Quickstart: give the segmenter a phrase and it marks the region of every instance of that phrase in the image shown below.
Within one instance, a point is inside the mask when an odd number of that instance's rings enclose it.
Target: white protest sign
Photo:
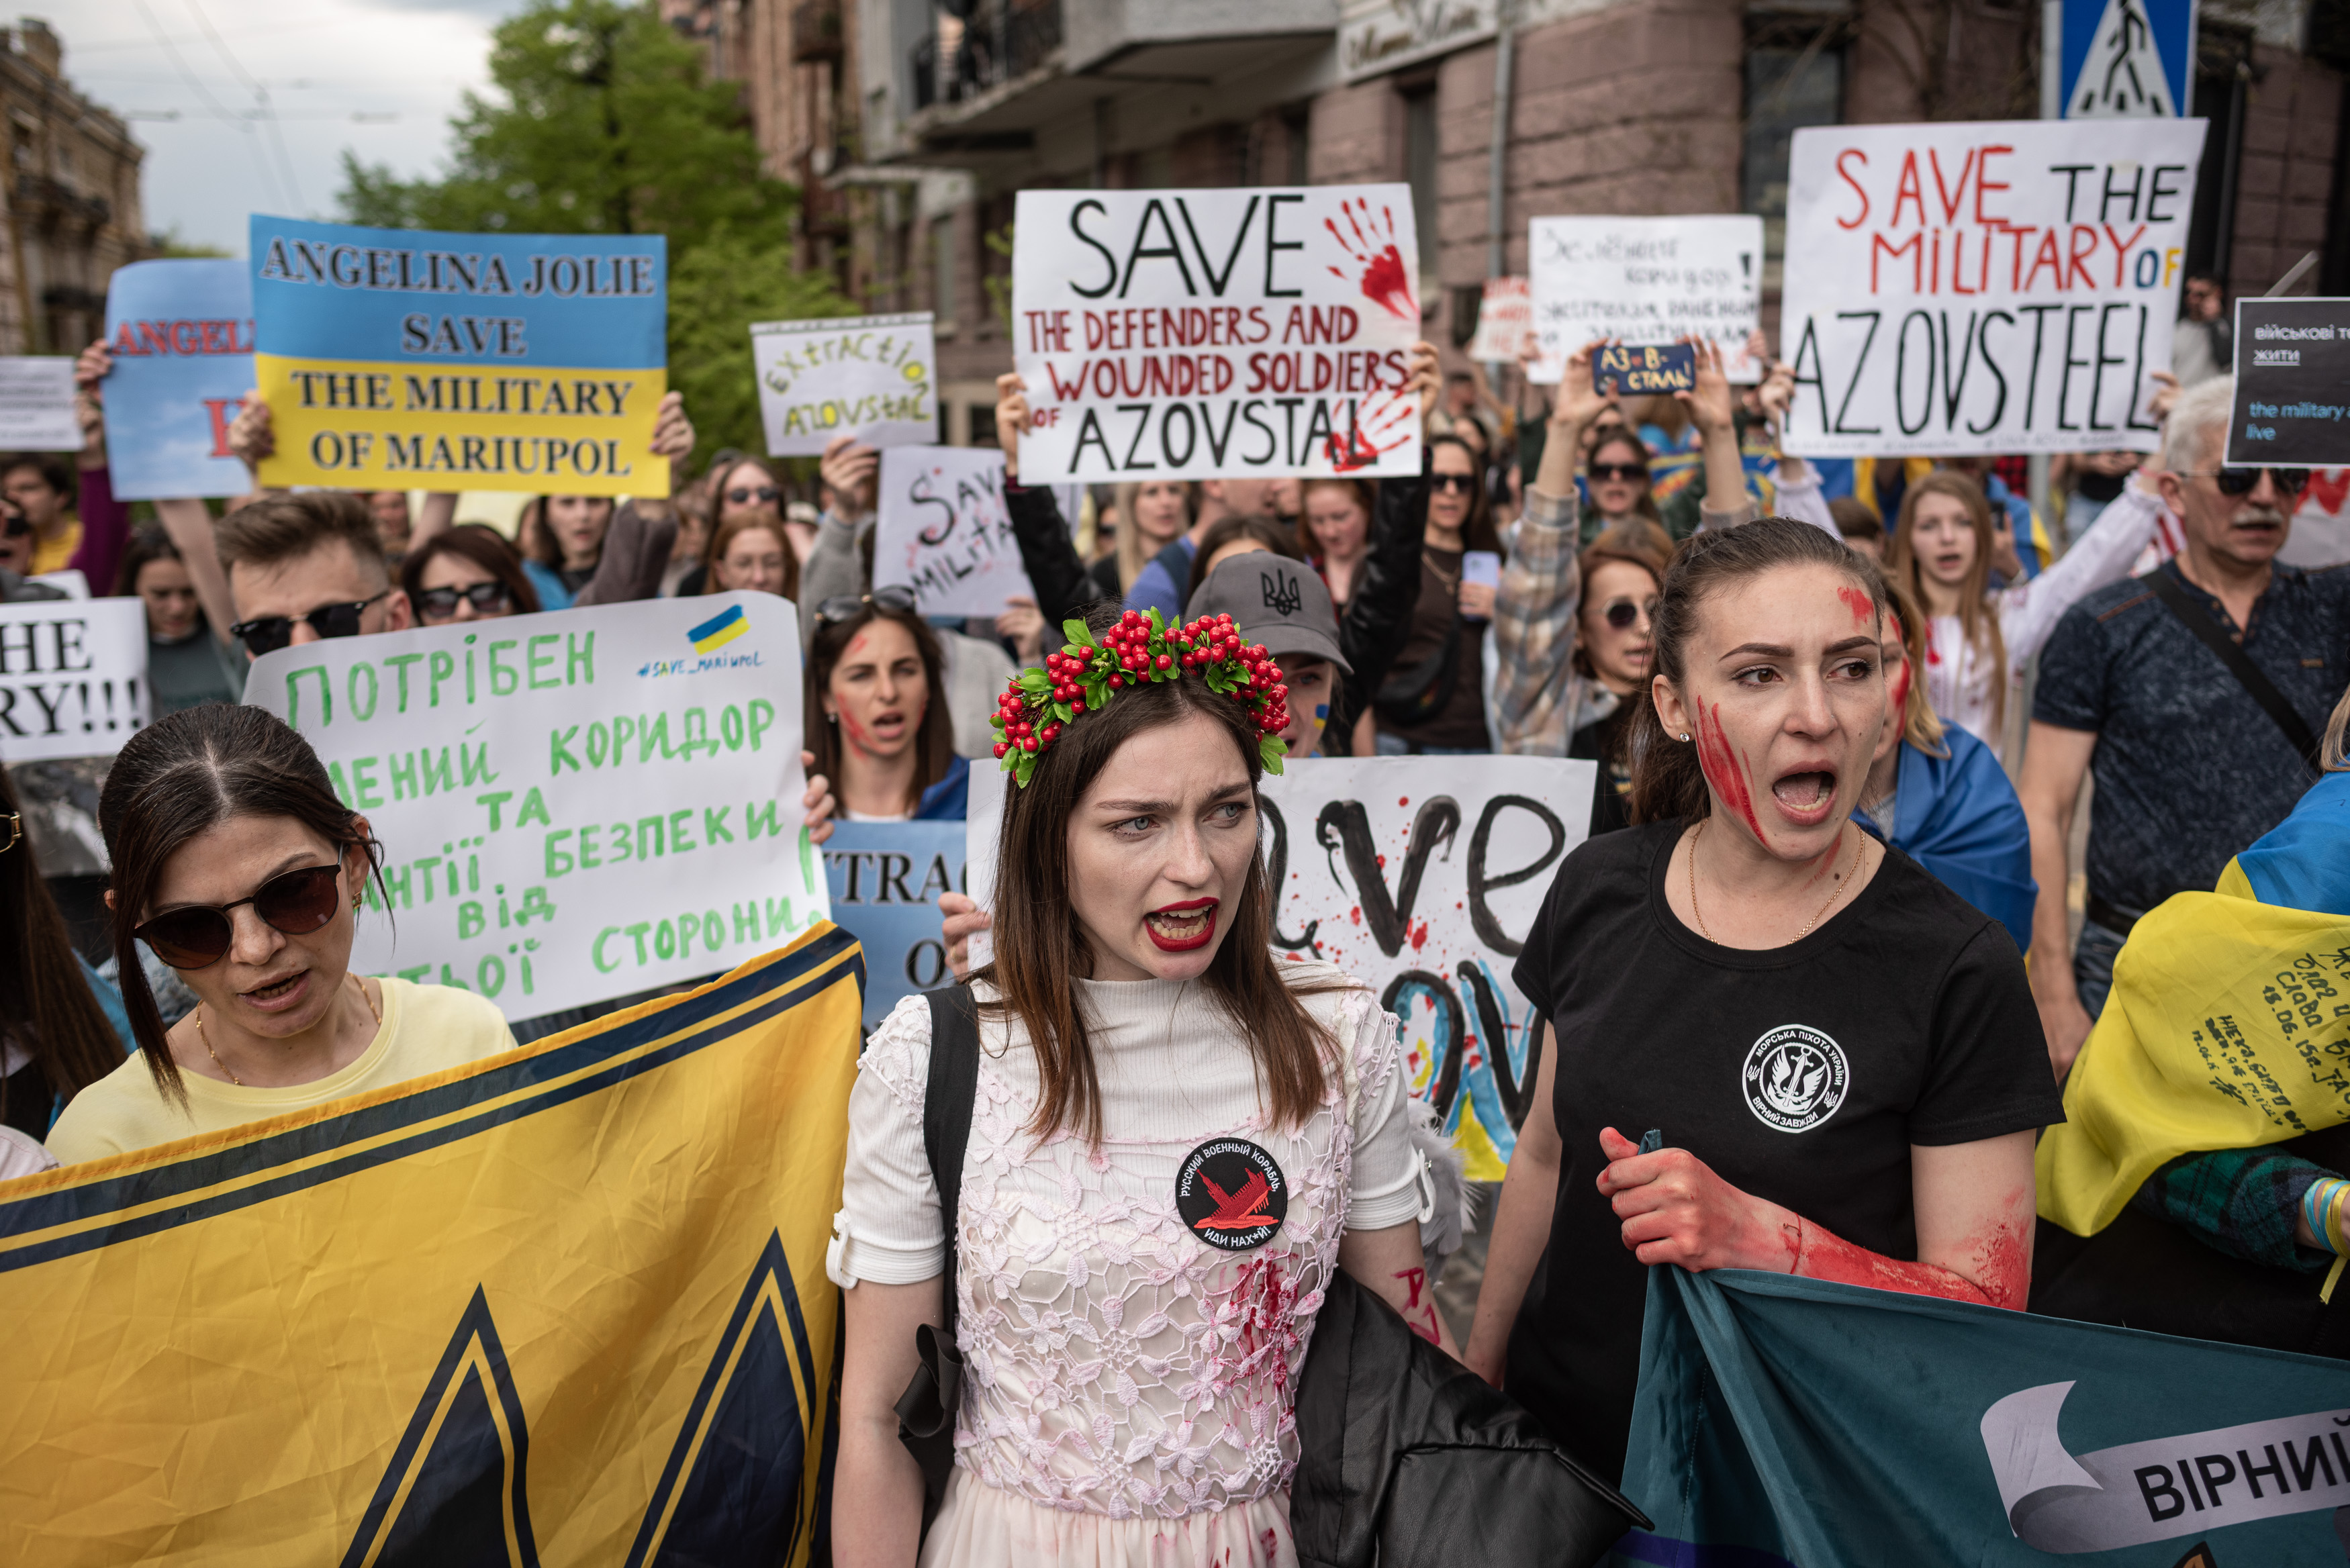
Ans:
[[[0,357],[0,451],[79,452],[86,443],[75,410],[74,360],[59,357]]]
[[[136,598],[81,599],[0,604],[0,763],[111,755],[148,720],[148,639],[144,605]]]
[[[2155,450],[2159,432],[2147,410],[2157,371],[2168,371],[2204,121],[2131,119],[1820,127],[1796,130],[1792,148],[1780,356],[1794,364],[1797,393],[1782,426],[1782,449],[1802,456]]]
[[[849,435],[864,445],[880,448],[931,442],[938,439],[932,315],[924,312],[851,318],[827,318],[754,324],[750,328],[767,452],[775,456],[817,455],[837,436]]]
[[[1326,960],[1370,984],[1403,1024],[1404,1065],[1413,1094],[1433,1105],[1473,1180],[1501,1180],[1532,1098],[1540,1022],[1510,978],[1513,966],[1563,857],[1586,836],[1597,764],[1587,761],[1494,755],[1479,759],[1472,776],[1449,759],[1303,759],[1262,780],[1262,846],[1278,895],[1271,939],[1276,954]],[[986,810],[980,788],[983,764],[974,764],[967,836],[969,886],[981,908],[993,909],[1001,805]],[[988,948],[974,938],[970,962],[983,964]]]
[[[801,824],[800,643],[792,603],[768,595],[740,591],[695,598],[652,600],[296,645],[255,662],[245,699],[283,717],[318,750],[345,804],[364,814],[385,850],[390,921],[372,883],[353,961],[360,971],[472,989],[520,1019],[712,974],[785,944],[829,912],[824,868]]]
[[[889,449],[880,457],[873,576],[875,586],[898,585],[912,587],[923,616],[993,616],[1002,613],[1010,596],[1035,597],[1024,572],[1003,497],[1005,462],[1000,450],[927,447]]]
[[[1504,275],[1485,280],[1475,330],[1466,351],[1469,358],[1482,362],[1516,364],[1533,324],[1528,278]]]
[[[1673,343],[1692,333],[1721,347],[1732,382],[1756,382],[1762,370],[1746,351],[1747,337],[1759,327],[1763,245],[1762,220],[1752,215],[1690,215],[1662,217],[1575,216],[1535,218],[1529,227],[1531,308],[1541,356],[1529,379],[1541,384],[1559,381],[1566,357],[1595,339],[1613,337],[1636,345]]]
[[[1421,337],[1413,207],[1407,185],[1164,191],[1023,190],[1018,197],[1014,268],[1014,353],[1032,413],[1020,444],[1023,483],[1295,474],[1417,475],[1420,463],[1418,401],[1407,389],[1411,345]]]

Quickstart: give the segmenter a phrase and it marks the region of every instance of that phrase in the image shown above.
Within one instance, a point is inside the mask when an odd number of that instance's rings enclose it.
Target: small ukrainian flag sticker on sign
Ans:
[[[743,607],[737,604],[716,617],[691,629],[687,636],[697,652],[707,654],[742,637],[749,629]]]

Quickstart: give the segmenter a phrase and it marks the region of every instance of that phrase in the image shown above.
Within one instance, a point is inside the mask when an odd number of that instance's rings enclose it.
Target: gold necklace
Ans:
[[[224,1063],[211,1045],[204,1026],[203,1005],[200,1004],[194,1015],[194,1022],[199,1039],[216,1065],[235,1086],[244,1086],[241,1079]],[[381,1023],[381,1010],[369,995],[363,983],[357,977],[347,973],[347,978],[358,990],[362,1001],[369,1008],[372,1018],[380,1030]]]
[[[1839,874],[1827,899],[1791,940],[1800,940],[1815,927],[1842,893],[1845,881],[1858,869],[1865,855],[1866,834],[1856,847],[1854,865],[1846,872]],[[1706,926],[1698,904],[1695,857],[1696,846],[1708,819],[1700,819],[1690,840],[1689,852],[1689,892],[1692,916],[1701,935],[1710,942],[1715,941]]]

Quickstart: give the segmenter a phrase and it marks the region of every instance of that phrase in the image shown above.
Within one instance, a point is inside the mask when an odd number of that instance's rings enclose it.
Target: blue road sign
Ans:
[[[2064,119],[2184,117],[2191,113],[2192,64],[2196,33],[2196,0],[2063,0]]]

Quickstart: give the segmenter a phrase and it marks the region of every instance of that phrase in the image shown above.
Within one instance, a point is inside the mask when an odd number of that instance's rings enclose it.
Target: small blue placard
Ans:
[[[965,824],[960,820],[893,823],[840,823],[822,848],[831,895],[832,919],[862,943],[867,974],[863,1023],[870,1031],[906,996],[953,983],[946,959],[937,898],[946,891],[966,892]]]

